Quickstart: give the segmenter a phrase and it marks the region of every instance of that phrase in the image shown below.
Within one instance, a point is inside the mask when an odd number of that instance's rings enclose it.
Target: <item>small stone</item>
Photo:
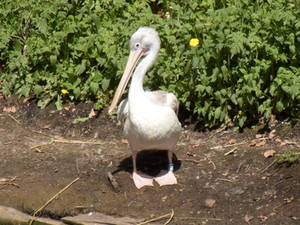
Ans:
[[[240,187],[233,187],[232,190],[231,188],[229,192],[233,195],[240,195],[244,193],[245,191]]]
[[[212,199],[206,199],[205,202],[205,206],[209,208],[213,208],[216,202],[216,200]]]

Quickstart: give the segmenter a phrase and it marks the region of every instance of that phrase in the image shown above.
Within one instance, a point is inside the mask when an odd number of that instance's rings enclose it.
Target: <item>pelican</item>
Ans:
[[[146,73],[153,65],[157,58],[160,47],[160,40],[158,34],[153,28],[141,27],[133,34],[130,40],[130,52],[124,73],[117,89],[109,110],[109,115],[115,109],[131,77],[132,79],[128,94],[128,98],[122,101],[118,108],[118,118],[124,121],[124,134],[128,140],[132,152],[133,168],[133,179],[138,190],[144,186],[153,186],[153,178],[160,186],[177,184],[177,180],[173,172],[174,167],[172,161],[173,151],[181,133],[181,125],[177,117],[178,107],[178,101],[174,94],[163,91],[145,91],[143,87],[143,81]],[[168,160],[169,162],[168,171],[161,171],[157,177],[152,177],[137,170],[136,165],[136,160],[137,152],[141,150],[168,150]],[[140,59],[140,64],[136,65]]]

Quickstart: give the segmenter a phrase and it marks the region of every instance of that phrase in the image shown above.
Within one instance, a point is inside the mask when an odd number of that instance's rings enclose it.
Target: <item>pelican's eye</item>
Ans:
[[[135,46],[136,49],[139,49],[140,47],[140,43],[136,43]]]

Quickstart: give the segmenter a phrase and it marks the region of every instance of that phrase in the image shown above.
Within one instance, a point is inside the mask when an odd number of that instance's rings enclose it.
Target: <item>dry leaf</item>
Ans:
[[[287,198],[283,199],[287,202],[285,203],[290,203],[294,200],[294,196],[289,197],[291,198]]]
[[[31,97],[27,97],[29,98],[25,98],[23,101],[24,104],[30,101],[28,100],[31,100]]]
[[[37,148],[36,147],[35,152],[40,153],[45,153],[43,151]]]
[[[250,144],[248,145],[252,147],[256,145],[256,141],[254,140],[252,140]]]
[[[257,140],[258,138],[262,138],[264,136],[261,134],[256,134],[255,138],[256,136]]]
[[[42,127],[44,129],[50,129],[51,128],[51,124],[49,124]]]
[[[255,217],[251,216],[250,216],[246,214],[244,217],[244,219],[247,223]]]
[[[280,144],[282,143],[282,140],[280,138],[276,138],[275,141],[276,142]]]
[[[256,144],[257,147],[260,147],[265,145],[266,144],[266,140],[263,140],[257,143]]]
[[[195,144],[191,147],[194,148],[196,148],[200,146],[200,144]]]
[[[10,113],[15,113],[16,111],[16,107],[14,106],[10,107],[5,107],[3,108],[3,112]]]
[[[186,155],[188,156],[192,156],[193,157],[197,156],[197,154],[192,152],[187,152]]]
[[[229,144],[234,144],[238,141],[235,139],[231,139],[230,141],[229,139]]]
[[[94,108],[92,108],[90,113],[89,114],[89,118],[92,118],[96,116],[96,114],[94,110]]]
[[[285,140],[280,144],[281,146],[288,145],[297,145],[297,143],[292,141],[286,140]]]
[[[272,139],[276,136],[275,132],[276,134],[276,130],[275,129],[273,130],[269,133],[269,138]]]
[[[264,152],[264,157],[266,158],[274,156],[274,154],[277,152],[275,150],[271,149],[272,150],[268,150]]]
[[[216,200],[212,199],[206,199],[205,202],[205,206],[209,207],[210,208],[214,207],[214,206],[216,202]]]
[[[268,218],[269,217],[265,216],[262,215],[257,217],[263,222],[267,220]]]
[[[128,140],[126,139],[122,139],[121,142],[125,144],[128,144]]]

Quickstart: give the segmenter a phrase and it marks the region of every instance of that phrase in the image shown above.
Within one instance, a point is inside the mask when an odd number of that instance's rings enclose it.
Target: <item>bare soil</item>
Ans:
[[[156,183],[155,187],[145,187],[140,190],[136,189],[131,178],[132,164],[129,146],[122,134],[122,127],[104,111],[85,122],[73,124],[74,119],[88,116],[92,108],[92,104],[82,104],[66,107],[60,112],[53,106],[49,106],[45,109],[39,109],[34,102],[22,102],[13,97],[7,100],[0,99],[0,204],[18,209],[31,214],[74,179],[81,178],[44,209],[40,215],[54,218],[96,211],[110,215],[127,216],[138,218],[149,218],[161,216],[174,210],[174,217],[170,224],[285,224],[300,224],[300,163],[280,164],[274,161],[274,155],[267,158],[263,154],[269,150],[274,150],[277,155],[292,149],[300,153],[300,120],[279,122],[275,126],[276,131],[270,135],[271,130],[267,130],[258,135],[257,129],[246,129],[242,132],[220,129],[195,131],[196,124],[182,121],[184,130],[174,153],[175,167],[175,174],[178,180],[178,185],[159,187]],[[138,158],[138,168],[154,175],[167,166],[166,151],[142,151]],[[107,178],[108,171],[112,173],[119,186],[115,189]]]

